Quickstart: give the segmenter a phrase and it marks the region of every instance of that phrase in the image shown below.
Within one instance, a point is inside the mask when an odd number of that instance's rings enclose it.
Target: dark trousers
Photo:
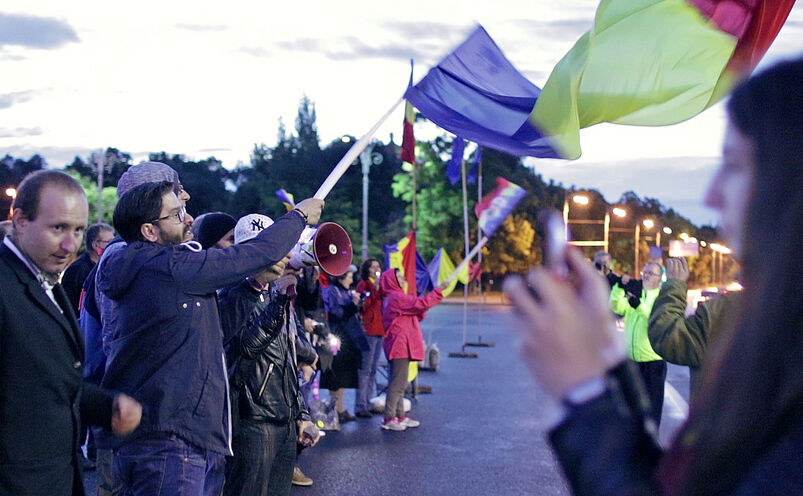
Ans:
[[[386,401],[384,417],[387,421],[395,417],[403,418],[405,416],[403,399],[405,390],[407,385],[407,379],[409,372],[409,359],[406,358],[402,359],[389,359],[391,376],[389,380],[389,385],[386,396]]]
[[[239,420],[239,430],[233,441],[233,456],[227,460],[226,471],[226,482],[224,488],[224,496],[264,496],[269,495],[286,496],[290,494],[292,483],[292,476],[295,463],[297,439],[297,427],[294,421],[284,424],[243,419]]]
[[[655,420],[657,426],[660,425],[664,396],[665,382],[667,370],[666,362],[662,360],[657,361],[641,362],[636,362],[643,382],[650,401],[651,406],[649,416]]]
[[[162,433],[129,442],[115,450],[113,459],[115,480],[114,495],[125,496],[219,496],[222,490],[224,473],[224,456],[195,446],[172,434]]]

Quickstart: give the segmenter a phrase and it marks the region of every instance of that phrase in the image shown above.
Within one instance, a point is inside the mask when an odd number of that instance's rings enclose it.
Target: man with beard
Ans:
[[[190,232],[190,221],[170,181],[139,185],[121,197],[114,214],[114,225],[128,246],[110,255],[106,263],[113,277],[107,278],[98,272],[97,289],[116,302],[117,322],[111,331],[109,357],[101,385],[131,393],[143,403],[145,411],[140,427],[116,446],[114,462],[116,478],[123,493],[134,495],[167,494],[219,494],[223,483],[223,456],[231,453],[230,407],[228,403],[226,368],[215,290],[234,283],[280,261],[293,248],[306,224],[317,224],[323,205],[321,200],[305,200],[246,245],[238,245],[222,250],[203,251],[196,242],[184,242]]]

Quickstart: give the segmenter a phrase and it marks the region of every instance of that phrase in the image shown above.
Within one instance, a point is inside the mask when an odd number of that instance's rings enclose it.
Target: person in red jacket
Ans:
[[[382,306],[383,294],[379,286],[379,278],[381,271],[381,266],[378,260],[373,258],[368,258],[361,264],[360,273],[361,279],[356,288],[356,292],[360,295],[362,303],[360,311],[363,325],[369,345],[369,351],[362,353],[362,363],[359,372],[359,385],[354,413],[359,417],[370,418],[372,414],[370,410],[369,398],[374,394],[376,386],[376,375],[385,333],[385,328],[382,322]]]
[[[387,430],[402,431],[409,427],[417,427],[421,423],[405,415],[403,404],[403,398],[407,380],[410,360],[420,361],[424,359],[425,346],[422,332],[419,323],[425,316],[425,312],[443,299],[442,290],[445,284],[438,287],[423,297],[418,297],[406,294],[403,288],[407,285],[404,276],[398,269],[389,269],[382,273],[379,282],[385,297],[382,319],[386,330],[386,335],[383,345],[385,353],[390,365],[390,377],[383,420],[380,428]]]

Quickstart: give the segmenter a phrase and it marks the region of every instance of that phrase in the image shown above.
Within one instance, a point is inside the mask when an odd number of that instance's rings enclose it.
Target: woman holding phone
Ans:
[[[728,118],[721,164],[710,185],[704,202],[718,211],[720,232],[741,262],[745,288],[741,307],[707,354],[702,385],[692,398],[689,418],[666,453],[660,450],[632,387],[634,379],[615,340],[613,322],[606,305],[607,286],[577,250],[568,250],[567,259],[572,274],[567,279],[558,277],[548,268],[535,269],[526,279],[510,278],[504,288],[523,319],[525,360],[535,377],[550,394],[563,401],[566,416],[548,436],[575,494],[751,495],[756,494],[803,494],[803,471],[799,470],[803,441],[803,301],[799,294],[803,279],[800,263],[800,236],[803,226],[803,58],[779,64],[747,80],[736,89],[727,104]]]

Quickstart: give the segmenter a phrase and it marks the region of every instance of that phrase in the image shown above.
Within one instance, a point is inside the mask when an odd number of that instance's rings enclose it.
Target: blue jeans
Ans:
[[[113,494],[121,496],[219,496],[222,492],[224,477],[224,459],[223,455],[199,448],[185,441],[176,435],[167,433],[159,433],[127,443],[114,451],[114,472],[117,485]]]
[[[362,363],[358,374],[359,386],[356,397],[355,406],[355,412],[368,412],[371,406],[369,400],[374,394],[376,387],[376,377],[378,364],[383,348],[383,343],[384,337],[367,335],[366,337],[369,345],[369,351],[362,353]]]

